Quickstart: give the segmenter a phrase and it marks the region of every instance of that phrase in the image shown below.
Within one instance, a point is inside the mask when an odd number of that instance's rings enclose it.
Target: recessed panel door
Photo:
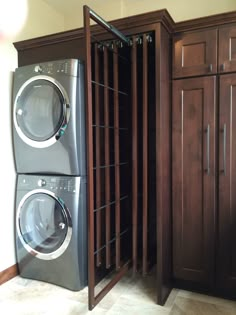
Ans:
[[[215,77],[204,77],[206,78],[187,79],[174,82],[173,99],[173,158],[172,162],[173,180],[173,266],[174,278],[177,280],[187,280],[195,283],[202,284],[206,287],[212,284],[214,272],[214,240],[215,218],[215,124],[216,118],[215,89]]]
[[[217,261],[217,270],[216,274],[217,282],[217,286],[225,293],[235,296],[236,284],[236,252],[235,248],[236,240],[236,195],[235,191],[236,185],[236,74],[220,76],[220,96],[219,119],[219,201],[218,228]]]

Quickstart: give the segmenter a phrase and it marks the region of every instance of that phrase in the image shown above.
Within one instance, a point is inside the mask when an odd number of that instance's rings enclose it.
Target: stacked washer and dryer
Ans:
[[[15,205],[16,209],[16,253],[20,276],[48,282],[76,291],[87,285],[87,219],[86,196],[86,163],[85,130],[84,78],[84,70],[83,63],[74,59],[63,60],[32,65],[17,68],[14,75],[13,94],[13,139],[15,162],[17,174],[16,197]]]

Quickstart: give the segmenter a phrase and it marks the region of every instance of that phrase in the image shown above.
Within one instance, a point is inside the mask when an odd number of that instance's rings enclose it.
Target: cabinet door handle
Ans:
[[[206,151],[207,165],[207,169],[206,167],[205,171],[209,176],[210,174],[210,126],[208,123],[206,130],[205,128],[206,138],[206,144],[207,142]]]
[[[213,65],[211,64],[209,64],[208,71],[211,72],[212,72],[213,68]]]
[[[220,71],[225,71],[225,64],[224,63],[220,65]]]
[[[220,129],[220,131],[223,135],[223,169],[220,170],[221,173],[224,173],[225,177],[226,175],[226,124],[224,124],[222,129]]]

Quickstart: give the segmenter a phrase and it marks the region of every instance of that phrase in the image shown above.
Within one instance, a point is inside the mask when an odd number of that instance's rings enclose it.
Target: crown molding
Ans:
[[[162,9],[164,10],[160,10],[141,14],[115,20],[108,22],[125,33],[130,29],[137,27],[144,26],[156,23],[160,23],[166,28],[169,33],[173,33],[175,23],[166,9]],[[67,41],[82,39],[84,35],[83,27],[76,29],[62,32],[53,34],[31,39],[21,41],[13,43],[18,52],[19,51],[49,45],[51,45]],[[91,29],[94,35],[104,34],[104,30],[101,30],[101,27],[92,24]]]

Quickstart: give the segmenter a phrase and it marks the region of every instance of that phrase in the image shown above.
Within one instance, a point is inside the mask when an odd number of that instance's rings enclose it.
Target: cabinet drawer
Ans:
[[[187,33],[178,35],[174,37],[173,42],[173,77],[176,78],[192,76],[201,75],[206,75],[215,74],[217,71],[217,28],[212,30],[207,30],[191,33]]]

